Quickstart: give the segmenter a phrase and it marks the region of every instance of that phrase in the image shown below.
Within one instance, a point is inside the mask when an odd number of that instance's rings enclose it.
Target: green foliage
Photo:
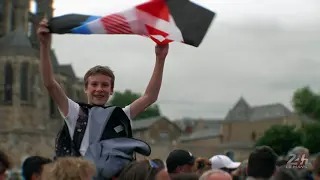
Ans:
[[[112,99],[111,100],[110,104],[117,106],[122,107],[122,108],[128,105],[140,97],[141,95],[137,93],[135,93],[129,90],[125,90],[123,93],[121,92],[116,91],[113,95]]]
[[[320,95],[315,93],[308,87],[302,87],[304,88],[297,89],[294,93],[292,100],[293,106],[296,112],[307,115],[309,117],[320,121]]]
[[[286,155],[288,151],[296,146],[303,146],[309,149],[311,154],[320,152],[320,123],[314,122],[315,123],[304,124],[301,128],[297,129],[293,126],[281,125],[276,125],[271,127],[266,131],[262,137],[257,140],[256,145],[257,146],[265,145],[269,146],[275,150],[278,155]]]
[[[133,92],[130,90],[126,90],[123,92],[115,92],[112,99],[111,98],[110,104],[121,107],[124,107],[130,104],[141,96],[141,94]],[[135,118],[135,120],[152,117],[159,116],[161,115],[159,106],[156,103],[148,108],[142,113]]]
[[[315,153],[320,152],[320,123],[310,123],[312,124],[307,124],[301,128],[302,138],[302,142],[303,146],[304,146],[309,149],[310,153]]]
[[[257,146],[265,145],[269,146],[279,155],[286,155],[289,150],[298,145],[301,145],[301,132],[296,130],[294,126],[278,125],[274,125],[267,130],[262,137],[257,140],[256,145]]]

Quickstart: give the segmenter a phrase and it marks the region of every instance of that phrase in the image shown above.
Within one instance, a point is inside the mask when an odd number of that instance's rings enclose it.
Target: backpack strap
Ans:
[[[81,106],[79,103],[80,107],[79,116],[76,122],[76,124],[72,141],[71,142],[72,150],[73,148],[74,152],[80,156],[81,155],[79,150],[85,133],[86,127],[87,129],[88,119],[88,114],[89,110],[88,107],[84,106]]]

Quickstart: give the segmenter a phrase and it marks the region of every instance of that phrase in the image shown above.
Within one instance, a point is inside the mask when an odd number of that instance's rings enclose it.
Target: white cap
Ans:
[[[228,156],[222,155],[216,155],[210,158],[210,160],[212,169],[222,169],[220,168],[234,169],[238,168],[240,166],[241,162],[233,162]]]

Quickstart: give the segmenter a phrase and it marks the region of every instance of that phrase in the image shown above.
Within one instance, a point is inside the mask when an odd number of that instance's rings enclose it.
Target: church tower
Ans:
[[[36,36],[30,30],[35,31],[34,25],[29,22],[30,0],[0,0],[0,120],[0,148],[8,153],[12,158],[14,166],[20,167],[23,157],[33,155],[40,155],[48,157],[52,157],[54,148],[54,139],[63,120],[50,116],[50,98],[42,85],[39,73],[39,52],[37,48],[33,43],[37,41]],[[37,0],[37,15],[47,14],[49,17],[53,15],[52,0]]]
[[[53,0],[34,0],[34,1],[36,5],[36,11],[33,15],[35,19],[40,20],[44,17],[45,17],[48,19],[49,19],[54,16],[53,15],[54,10],[53,7]],[[39,47],[36,34],[36,24],[32,24],[31,31],[30,40],[32,44],[35,48],[37,48]]]
[[[55,104],[48,94],[41,82],[39,67],[39,48],[36,33],[36,27],[39,21],[45,16],[50,19],[53,15],[52,0],[0,0],[0,148],[11,156],[15,167],[20,167],[24,157],[32,155],[38,155],[52,158],[54,154],[55,138],[57,133],[62,126],[63,122]],[[51,50],[51,57],[53,69],[56,79],[61,85],[71,99],[84,101],[85,95],[83,92],[83,82],[76,77],[71,65],[60,65],[54,52]],[[29,12],[31,4],[33,1],[36,5],[34,13]]]
[[[0,0],[0,37],[5,35],[12,31],[13,31],[19,28],[23,29],[24,32],[28,32],[28,13],[30,8],[30,4],[28,0]]]

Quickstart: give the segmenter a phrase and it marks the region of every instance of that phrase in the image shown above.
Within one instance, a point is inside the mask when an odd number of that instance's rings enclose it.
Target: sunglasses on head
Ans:
[[[150,167],[155,169],[159,168],[159,165],[155,162],[151,160],[148,160]]]

